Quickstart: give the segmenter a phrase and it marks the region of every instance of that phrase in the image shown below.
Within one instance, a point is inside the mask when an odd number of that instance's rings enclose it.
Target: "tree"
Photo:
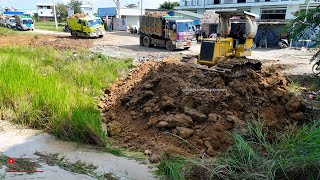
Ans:
[[[62,3],[58,3],[56,7],[57,11],[57,19],[59,23],[64,22],[66,21],[68,14],[67,6],[66,5]]]
[[[34,17],[35,21],[39,21],[39,17],[38,13],[34,13],[33,19]]]
[[[73,9],[74,11],[74,13],[81,13],[82,12],[80,6],[82,5],[82,1],[80,0],[70,0],[70,2],[68,4],[69,8]]]
[[[285,26],[284,31],[285,32],[289,33],[291,39],[296,39],[294,40],[301,39],[308,39],[312,38],[312,40],[316,41],[315,47],[316,46],[320,46],[320,33],[318,33],[320,30],[320,6],[319,6],[314,9],[309,9],[307,13],[306,10],[301,10],[294,13],[295,18],[293,19]],[[316,33],[318,34],[313,34]]]
[[[138,7],[137,4],[132,3],[130,4],[125,5],[126,8],[137,8]]]
[[[179,6],[181,4],[179,2],[175,2],[165,1],[164,3],[160,5],[159,9],[171,9],[169,10],[174,9],[175,6]]]

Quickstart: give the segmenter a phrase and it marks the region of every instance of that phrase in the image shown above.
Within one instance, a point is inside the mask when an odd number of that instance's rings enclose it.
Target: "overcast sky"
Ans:
[[[49,3],[53,1],[51,0],[0,0],[0,6],[3,7],[14,7],[20,9],[36,9],[35,4],[38,3]],[[88,2],[92,3],[95,10],[98,8],[103,7],[115,7],[113,0],[83,0],[84,4]],[[160,4],[166,1],[167,0],[143,0],[143,4],[144,8],[158,8]],[[121,6],[124,7],[124,5],[131,3],[136,3],[141,0],[120,0]],[[57,2],[64,2],[68,4],[69,0],[54,0]],[[177,0],[169,0],[172,1],[179,1]]]

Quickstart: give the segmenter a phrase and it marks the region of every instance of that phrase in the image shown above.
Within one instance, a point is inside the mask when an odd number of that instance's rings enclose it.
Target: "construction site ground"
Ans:
[[[92,49],[92,51],[99,52],[111,57],[121,58],[126,57],[132,58],[138,63],[150,60],[158,60],[165,57],[181,57],[189,55],[197,55],[200,51],[200,42],[188,50],[178,50],[171,52],[169,52],[163,48],[155,47],[148,48],[139,46],[139,35],[126,32],[107,32],[103,38],[99,39],[91,39],[87,40],[82,38],[72,39],[70,33],[66,33],[42,30],[35,30],[35,32],[29,32],[32,33],[38,33],[46,35],[44,39],[40,40],[41,44],[46,44],[51,41],[51,44],[64,47],[88,47]],[[285,49],[280,49],[276,47],[271,48],[258,48],[253,51],[253,55],[248,58],[261,60],[264,66],[275,65],[281,65],[284,73],[296,75],[303,74],[311,74],[312,72],[311,68],[312,66],[309,62],[310,59],[315,52],[311,52],[305,49],[300,50],[287,48]],[[18,41],[12,39],[8,41],[15,44],[27,41],[17,39]],[[6,38],[2,38],[0,41],[0,46],[4,43],[8,42]],[[51,38],[47,39],[48,34]]]
[[[165,147],[165,151],[185,155],[192,153],[204,153],[212,156],[228,147],[231,140],[225,137],[227,132],[233,129],[243,131],[243,118],[251,117],[249,111],[254,111],[253,118],[259,114],[256,106],[263,108],[263,115],[268,121],[270,128],[282,129],[293,120],[300,121],[303,115],[303,111],[300,106],[301,100],[294,98],[290,101],[288,93],[288,82],[281,72],[290,75],[312,74],[309,61],[314,52],[303,50],[267,48],[255,49],[251,58],[261,60],[265,69],[262,74],[252,72],[245,78],[225,83],[223,79],[216,74],[211,74],[212,78],[207,80],[213,84],[202,82],[209,73],[204,72],[190,68],[185,69],[175,62],[185,56],[192,56],[198,54],[200,50],[200,43],[187,50],[178,50],[169,52],[162,48],[154,47],[148,48],[139,46],[139,36],[123,32],[108,32],[103,38],[95,39],[72,38],[69,33],[63,33],[40,30],[36,30],[32,36],[15,35],[0,35],[0,47],[19,45],[42,46],[51,46],[58,49],[84,48],[116,58],[132,58],[137,65],[147,61],[167,61],[159,63],[150,62],[143,65],[127,78],[117,82],[109,89],[105,91],[106,95],[101,104],[102,114],[109,129],[115,130],[115,134],[111,134],[120,147],[126,147],[130,149],[142,151],[151,156],[156,152],[154,159],[162,152],[158,149]],[[6,122],[0,122],[0,142],[7,145],[0,148],[7,155],[16,155],[34,158],[33,154],[37,151],[48,153],[58,153],[72,160],[80,160],[97,165],[101,171],[113,172],[119,177],[128,177],[136,179],[149,179],[154,178],[147,165],[142,165],[137,162],[123,158],[116,157],[105,153],[94,151],[88,147],[80,146],[76,144],[57,141],[47,134],[30,130],[23,130]],[[210,113],[202,103],[204,97],[208,97],[211,92],[203,92],[192,98],[186,98],[177,93],[177,88],[184,89],[184,93],[194,94],[193,90],[203,86],[209,89],[221,89],[226,91],[211,95],[207,103],[215,102],[219,104],[214,113]],[[88,179],[87,175],[77,177],[56,167],[45,167],[48,173],[59,172],[57,178],[78,179]],[[251,93],[245,96],[246,100],[236,98],[236,102],[229,101],[231,97],[241,97],[247,90]],[[177,139],[177,135],[189,139],[193,147]],[[124,132],[117,141],[117,130],[119,123]],[[35,176],[15,176],[16,179],[28,177],[41,178],[42,174]],[[245,106],[249,108],[247,114],[240,112]],[[7,142],[8,137],[15,137],[14,141]],[[211,130],[206,127],[212,127],[216,133],[210,134]],[[160,97],[162,104],[156,104]],[[214,139],[221,140],[214,145]],[[172,147],[174,143],[182,148]],[[182,121],[173,122],[172,119],[178,119]],[[220,121],[221,118],[227,118],[227,121]],[[244,87],[245,82],[252,82]],[[270,70],[268,66],[277,67]],[[138,120],[134,123],[130,123],[131,120]],[[167,120],[164,116],[172,117]],[[219,116],[218,111],[224,113]],[[203,122],[208,118],[210,122]],[[180,123],[187,123],[186,127]],[[221,102],[214,100],[219,98]],[[155,117],[149,114],[157,114]],[[158,85],[162,89],[157,89]],[[165,138],[161,140],[156,138]]]

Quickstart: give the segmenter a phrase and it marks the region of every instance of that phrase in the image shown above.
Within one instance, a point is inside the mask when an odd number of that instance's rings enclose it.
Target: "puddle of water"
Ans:
[[[71,163],[80,160],[86,163],[90,163],[98,167],[97,171],[101,172],[110,173],[110,172],[123,179],[154,179],[153,174],[149,171],[153,171],[148,166],[140,163],[139,162],[122,157],[118,157],[104,152],[100,152],[89,146],[57,140],[56,138],[48,134],[39,132],[39,131],[28,129],[20,129],[6,121],[0,121],[0,152],[7,156],[14,158],[22,157],[27,158],[38,158],[33,154],[37,151],[45,154],[52,153],[57,153],[61,156],[65,156]],[[92,179],[91,177],[77,174],[63,170],[58,167],[54,167],[46,165],[39,169],[45,172],[37,173],[31,175],[23,174],[19,177],[15,172],[14,174],[6,173],[5,177],[12,179],[43,179],[44,177],[47,179]],[[5,170],[0,169],[0,179]]]

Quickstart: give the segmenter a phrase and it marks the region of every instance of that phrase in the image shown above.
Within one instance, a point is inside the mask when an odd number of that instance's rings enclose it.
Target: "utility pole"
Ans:
[[[117,16],[120,20],[121,18],[120,5],[120,0],[113,0],[117,7]]]
[[[141,0],[141,4],[140,2],[141,6],[140,4],[141,8],[141,17],[143,14],[143,0]]]
[[[304,21],[306,22],[307,18],[308,11],[309,7],[309,4],[310,0],[305,1],[307,2],[306,12],[306,16]]]
[[[54,16],[56,29],[58,29],[57,19],[56,10],[55,3],[53,0],[53,6]]]

